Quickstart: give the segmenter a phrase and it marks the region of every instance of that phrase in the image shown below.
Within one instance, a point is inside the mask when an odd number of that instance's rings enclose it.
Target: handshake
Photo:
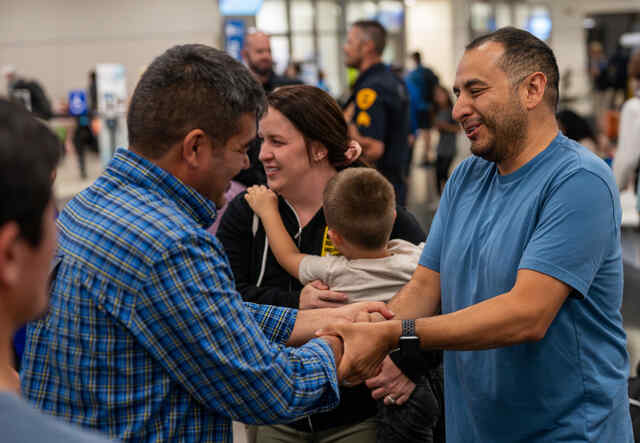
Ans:
[[[335,322],[316,331],[316,335],[329,343],[334,351],[338,376],[338,380],[342,385],[351,386],[359,384],[372,377],[376,376],[380,372],[383,361],[390,351],[397,347],[398,341],[401,334],[401,321],[383,321],[392,319],[394,315],[383,302],[363,302],[349,305],[333,310],[336,314],[340,313]]]

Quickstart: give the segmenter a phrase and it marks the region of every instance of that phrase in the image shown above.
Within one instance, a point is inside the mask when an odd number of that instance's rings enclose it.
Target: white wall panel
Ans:
[[[184,2],[169,0],[112,1],[74,0],[0,0],[0,66],[7,64],[15,65],[20,75],[37,78],[43,85],[52,100],[65,98],[69,89],[86,87],[87,72],[98,63],[121,63],[126,67],[128,91],[132,91],[143,68],[155,57],[171,46],[180,43],[202,43],[216,46],[220,40],[220,19],[217,8],[217,2],[213,0],[191,0]],[[5,92],[4,79],[0,79],[0,94]]]

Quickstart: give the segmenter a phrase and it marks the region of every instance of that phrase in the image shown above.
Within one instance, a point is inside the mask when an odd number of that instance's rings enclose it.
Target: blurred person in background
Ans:
[[[608,107],[608,101],[606,95],[610,85],[607,69],[608,67],[608,61],[603,47],[601,43],[597,41],[591,41],[588,46],[589,66],[588,70],[592,85],[593,113],[595,119],[598,123]]]
[[[279,75],[274,72],[274,64],[270,42],[270,36],[265,32],[251,28],[245,36],[244,47],[242,51],[243,60],[253,75],[262,85],[267,93],[280,86],[303,83],[298,79]]]
[[[439,85],[435,88],[434,101],[435,121],[434,126],[437,128],[439,135],[438,143],[436,147],[436,184],[439,196],[441,195],[449,175],[450,169],[457,152],[456,139],[460,126],[452,116],[453,106],[453,102],[449,92],[443,86]]]
[[[95,71],[91,70],[88,74],[88,82],[86,91],[87,105],[87,109],[85,113],[76,117],[76,127],[73,136],[73,144],[75,148],[79,167],[80,175],[82,179],[87,179],[86,162],[86,154],[87,150],[98,153],[98,140],[93,132],[92,121],[97,115],[97,100],[96,77]]]
[[[289,80],[293,81],[292,85],[293,84],[302,83],[301,76],[302,69],[302,65],[300,62],[290,61],[285,70],[284,76]]]
[[[325,72],[321,69],[319,69],[317,75],[317,82],[316,86],[324,91],[328,93],[330,93],[330,89],[327,83],[326,82],[326,77]]]
[[[39,118],[45,120],[49,120],[53,115],[51,103],[40,83],[34,79],[27,79],[19,76],[14,66],[8,64],[4,69],[4,74],[7,81],[7,88],[9,100],[21,104]]]
[[[613,163],[613,168],[617,185],[621,190],[626,189],[634,180],[637,184],[636,190],[638,201],[636,208],[640,214],[640,180],[637,179],[640,160],[640,48],[632,56],[630,60],[628,69],[629,77],[633,80],[634,86],[634,96],[627,100],[622,107],[619,130],[618,145],[617,151]]]
[[[405,78],[409,88],[415,90],[410,103],[417,127],[417,138],[422,140],[424,150],[422,164],[424,166],[429,166],[433,164],[433,158],[431,138],[431,130],[433,125],[435,114],[434,92],[436,87],[439,83],[439,79],[432,70],[422,64],[422,58],[420,52],[417,51],[412,53],[411,57],[415,66]]]
[[[408,91],[402,79],[397,77],[382,61],[382,55],[386,45],[387,33],[385,28],[376,20],[361,20],[354,23],[349,30],[344,48],[345,64],[360,71],[350,96],[345,105],[344,114],[348,124],[350,137],[359,142],[363,149],[363,157],[368,163],[373,164],[394,186],[397,202],[401,205],[406,205],[407,185],[406,181],[409,152],[409,142],[410,124]]]

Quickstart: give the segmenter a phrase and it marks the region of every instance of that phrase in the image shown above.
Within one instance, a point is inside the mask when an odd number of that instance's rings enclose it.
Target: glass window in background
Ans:
[[[401,31],[404,25],[404,8],[402,3],[397,1],[381,1],[379,4],[379,8],[377,13],[377,17],[380,22],[386,29],[390,33],[397,33]]]
[[[471,3],[471,24],[472,36],[474,37],[494,31],[496,26],[492,5],[488,3],[480,2]]]
[[[550,16],[549,9],[545,6],[533,6],[530,11],[525,28],[527,30],[539,38],[544,41],[549,42],[552,30],[552,21]]]
[[[341,44],[337,35],[333,34],[321,34],[319,37],[319,47],[318,68],[324,71],[325,75],[325,81],[333,95],[347,86],[341,80],[341,75],[343,75],[344,69],[342,65]]]
[[[316,15],[317,21],[317,27],[319,32],[338,32],[340,25],[340,6],[332,1],[319,1],[316,3],[317,11]]]
[[[265,0],[256,17],[256,25],[258,29],[271,34],[286,34],[288,31],[288,27],[286,11],[286,5],[285,0]]]
[[[298,31],[311,33],[313,29],[313,8],[310,0],[295,0],[290,3],[291,19],[291,29],[294,33]]]
[[[471,34],[473,38],[488,33],[505,26],[514,26],[528,31],[545,41],[549,42],[552,28],[552,22],[549,7],[543,4],[498,2],[492,3],[481,1],[471,3],[471,16],[470,20]]]
[[[285,36],[271,36],[271,45],[272,55],[274,62],[274,71],[279,74],[282,74],[286,67],[289,61],[289,39]]]
[[[518,4],[514,6],[515,14],[515,22],[511,24],[521,29],[526,29],[526,27],[530,12],[530,6],[527,4]]]
[[[292,57],[294,61],[303,62],[315,59],[313,38],[312,34],[294,34],[292,37]]]
[[[370,19],[375,19],[377,12],[377,7],[375,3],[370,1],[365,1],[361,2],[350,2],[346,4],[346,22],[348,27],[354,22],[359,20]]]
[[[496,29],[507,26],[511,25],[513,22],[511,14],[512,14],[512,10],[510,6],[506,3],[501,2],[495,4],[495,21]]]

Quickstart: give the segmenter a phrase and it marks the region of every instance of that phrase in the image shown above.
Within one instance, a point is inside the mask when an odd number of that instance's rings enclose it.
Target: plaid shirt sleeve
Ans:
[[[290,308],[281,307],[270,305],[262,305],[249,302],[245,302],[244,306],[249,310],[267,338],[275,343],[285,344],[292,332],[297,316],[298,310]]]
[[[247,423],[267,423],[286,422],[310,413],[328,410],[336,406],[339,398],[333,355],[329,346],[323,340],[315,339],[297,349],[289,348],[270,342],[265,334],[280,342],[286,341],[295,323],[296,311],[255,305],[246,307],[233,285],[231,271],[219,242],[198,233],[188,233],[156,260],[146,285],[138,298],[131,326],[140,342],[184,389],[199,402],[225,416]]]

